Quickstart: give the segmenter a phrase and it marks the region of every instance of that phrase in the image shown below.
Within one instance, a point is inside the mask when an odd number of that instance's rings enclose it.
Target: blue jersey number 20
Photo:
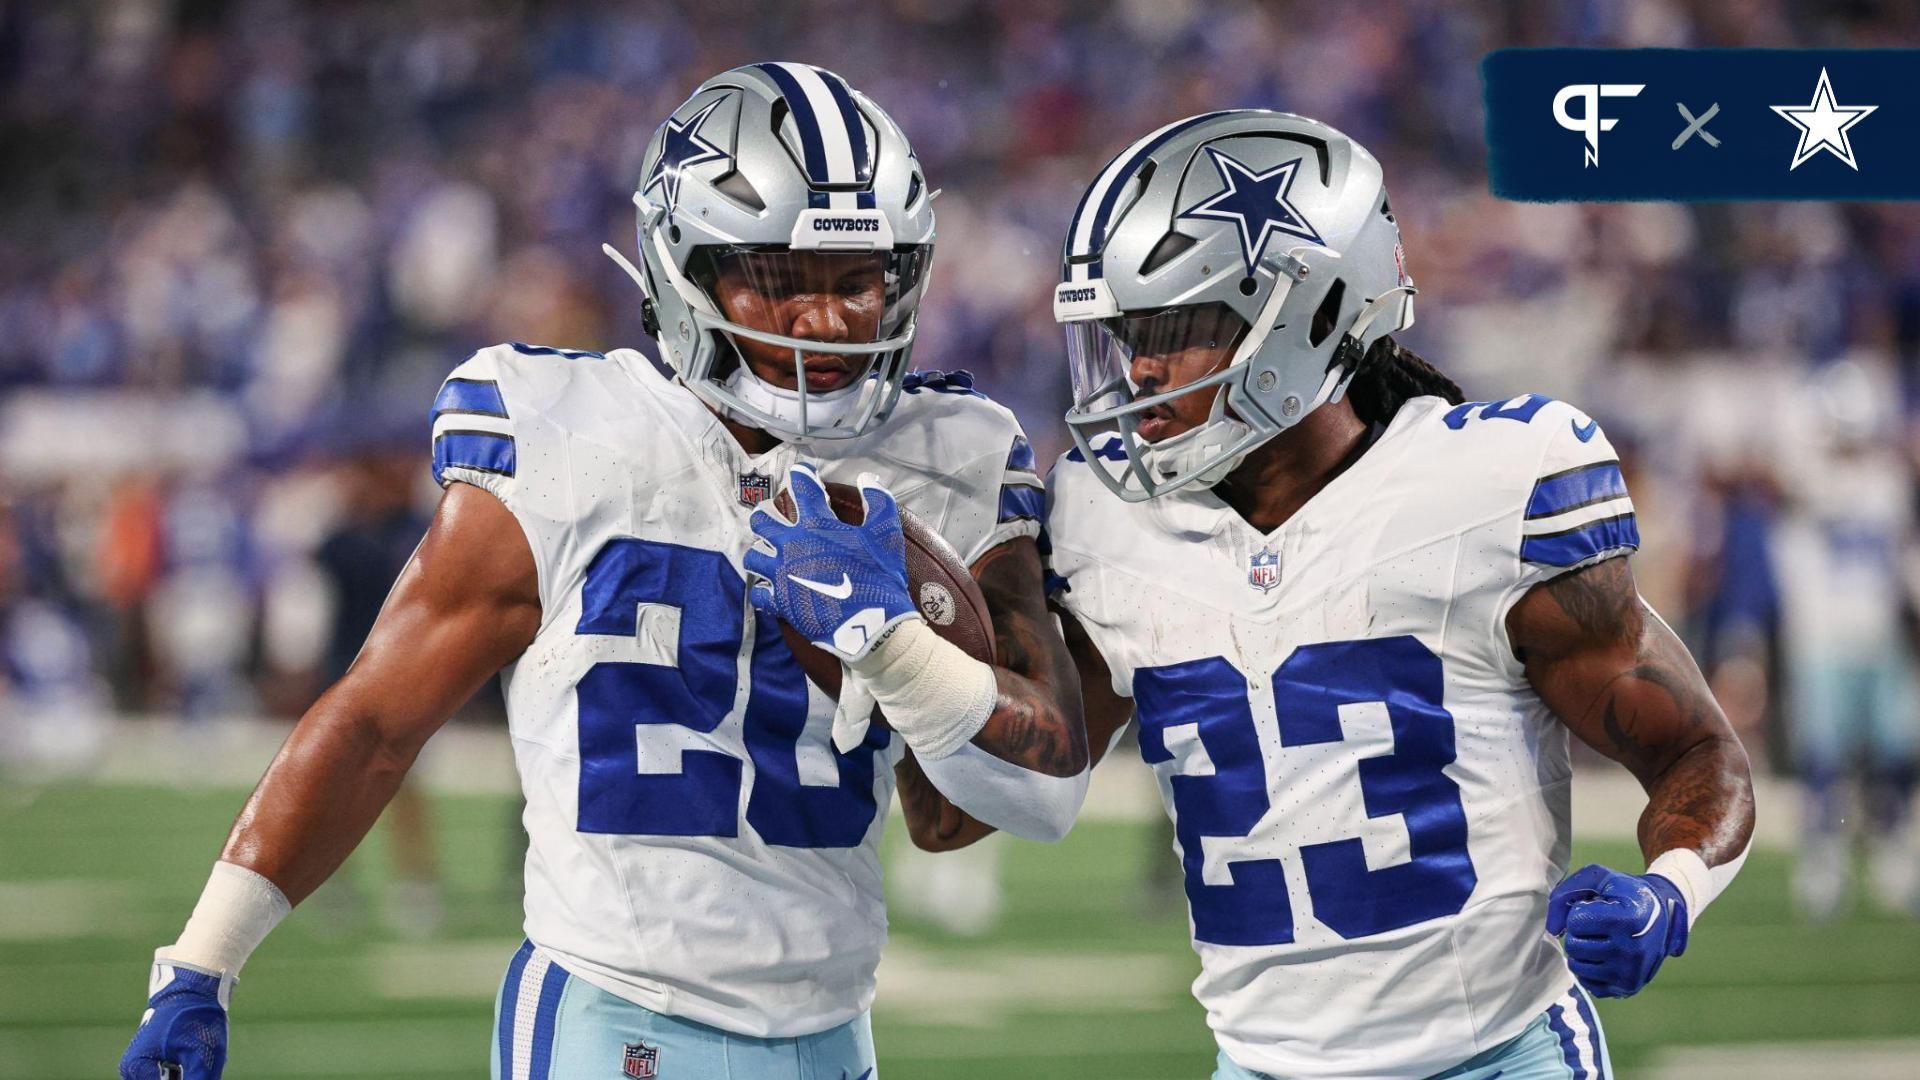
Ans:
[[[591,667],[577,685],[580,765],[577,827],[581,832],[635,835],[738,836],[743,761],[721,749],[684,749],[679,772],[640,772],[637,727],[671,725],[711,734],[735,708],[745,631],[745,583],[719,552],[631,538],[611,540],[596,555],[587,573],[577,634],[633,638],[638,633],[642,604],[677,610],[678,628],[674,664],[605,661]],[[805,676],[771,620],[757,620],[750,655],[750,689],[742,709],[743,745],[756,769],[744,816],[766,843],[794,847],[852,847],[862,842],[877,813],[874,785],[877,752],[886,746],[889,735],[876,727],[852,754],[839,754],[823,736],[820,752],[834,754],[838,785],[802,785],[797,752],[808,715],[808,692]]]
[[[1302,646],[1291,654],[1275,673],[1272,686],[1282,748],[1343,741],[1338,712],[1340,706],[1378,701],[1387,709],[1394,741],[1392,753],[1360,760],[1356,769],[1367,816],[1402,815],[1410,840],[1411,859],[1398,865],[1369,870],[1359,837],[1302,846],[1299,852],[1314,916],[1346,939],[1359,938],[1459,913],[1477,884],[1467,845],[1467,823],[1458,785],[1442,770],[1455,759],[1454,722],[1442,706],[1444,686],[1440,658],[1414,637],[1405,636]],[[1203,879],[1204,837],[1247,837],[1271,807],[1267,769],[1255,731],[1246,677],[1222,657],[1136,671],[1134,683],[1142,757],[1150,764],[1169,761],[1168,729],[1191,726],[1212,767],[1212,774],[1174,775],[1170,782],[1196,940],[1223,945],[1275,945],[1294,941],[1293,913],[1281,861],[1271,858],[1227,862],[1231,884],[1209,884]]]

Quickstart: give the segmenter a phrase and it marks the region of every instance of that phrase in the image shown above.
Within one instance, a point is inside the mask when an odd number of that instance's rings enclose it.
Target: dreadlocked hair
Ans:
[[[1458,385],[1423,358],[1398,343],[1389,335],[1374,340],[1363,356],[1346,394],[1358,417],[1369,424],[1387,424],[1408,399],[1419,396],[1440,396],[1452,404],[1464,402],[1464,393]]]

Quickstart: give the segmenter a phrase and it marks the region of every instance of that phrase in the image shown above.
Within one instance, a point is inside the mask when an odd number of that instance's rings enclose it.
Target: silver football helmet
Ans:
[[[1066,326],[1074,402],[1065,419],[1082,453],[1125,462],[1095,471],[1123,500],[1141,501],[1194,484],[1217,484],[1252,451],[1323,404],[1340,399],[1372,341],[1413,324],[1412,287],[1378,162],[1360,145],[1324,123],[1268,110],[1233,110],[1197,116],[1168,125],[1137,141],[1106,166],[1078,205],[1064,246],[1062,283],[1054,291],[1054,317]],[[1182,433],[1155,439],[1169,403],[1187,394],[1212,395],[1208,422]],[[1175,360],[1193,375],[1182,381],[1137,377],[1135,358],[1148,359],[1139,370],[1168,370],[1163,361]],[[1092,435],[1116,431],[1121,443],[1094,449]]]
[[[707,80],[657,131],[649,144],[637,193],[639,268],[606,247],[644,292],[643,321],[681,381],[722,414],[795,441],[854,438],[883,421],[896,403],[909,362],[917,308],[928,279],[935,223],[928,186],[906,138],[888,115],[832,72],[799,63],[763,63],[739,67]]]

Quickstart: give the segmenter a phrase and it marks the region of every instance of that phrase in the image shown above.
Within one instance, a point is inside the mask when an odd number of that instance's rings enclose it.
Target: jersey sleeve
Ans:
[[[1045,489],[1035,469],[1034,453],[1014,413],[977,390],[969,372],[911,372],[904,393],[910,403],[890,424],[895,447],[901,447],[900,455],[924,472],[939,475],[939,487],[951,493],[937,514],[940,531],[969,566],[994,547],[1016,538],[1039,536],[1044,513]]]
[[[582,357],[593,355],[507,342],[480,350],[458,366],[443,382],[432,407],[432,475],[443,488],[457,481],[480,487],[496,497],[518,521],[534,556],[545,610],[557,610],[547,592],[556,567],[564,565],[579,514],[570,477],[566,430],[553,416]]]
[[[1519,591],[1573,570],[1637,550],[1640,540],[1634,509],[1617,454],[1598,423],[1572,407],[1555,401],[1542,414],[1545,444],[1518,508]]]
[[[512,385],[511,373],[495,348],[480,350],[456,368],[442,384],[432,408],[432,474],[442,488],[457,480],[481,487],[510,505],[520,463],[513,410],[508,400]]]
[[[981,554],[1006,541],[1020,537],[1039,537],[1045,515],[1045,488],[1036,471],[1034,453],[1028,440],[1016,423],[999,480],[996,521],[980,548]]]
[[[1120,534],[1132,525],[1115,515],[1120,505],[1090,471],[1104,462],[1090,464],[1077,448],[1058,459],[1047,478],[1045,527],[1041,541],[1048,601],[1073,616],[1108,666],[1113,692],[1123,697],[1132,697],[1132,666],[1136,659],[1121,628],[1125,620],[1126,588],[1116,588],[1103,561],[1096,555],[1102,538]],[[1103,454],[1113,446],[1103,435],[1095,451]]]

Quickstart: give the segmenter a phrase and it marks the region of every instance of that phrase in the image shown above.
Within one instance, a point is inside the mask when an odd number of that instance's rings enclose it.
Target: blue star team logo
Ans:
[[[715,100],[682,123],[669,118],[664,127],[661,151],[642,188],[642,195],[648,195],[657,187],[662,189],[666,208],[670,211],[677,202],[681,178],[685,169],[691,166],[717,160],[728,160],[732,156],[700,136],[699,129],[708,116],[724,101],[724,97]]]
[[[1326,244],[1314,228],[1288,200],[1289,191],[1303,159],[1294,159],[1260,174],[1230,156],[1209,146],[1207,151],[1226,189],[1178,215],[1182,218],[1208,218],[1236,223],[1247,274],[1251,276],[1270,238],[1276,234],[1289,235],[1322,245]]]
[[[1799,141],[1789,170],[1795,169],[1822,150],[1829,152],[1856,172],[1859,168],[1846,132],[1878,107],[1873,105],[1837,106],[1827,70],[1822,67],[1812,101],[1807,106],[1775,105],[1770,109],[1800,129]]]

